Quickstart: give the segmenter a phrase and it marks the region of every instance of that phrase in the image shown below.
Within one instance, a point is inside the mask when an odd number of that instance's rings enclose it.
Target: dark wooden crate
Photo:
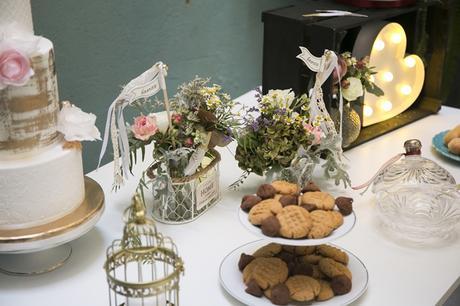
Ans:
[[[419,55],[425,62],[426,77],[423,89],[417,101],[405,112],[388,120],[362,129],[359,137],[348,149],[407,124],[439,111],[442,104],[442,79],[447,47],[448,33],[448,10],[436,1],[429,1],[408,7],[393,9],[362,9],[337,3],[331,0],[307,0],[301,4],[263,12],[262,19],[264,26],[263,67],[262,87],[265,94],[269,89],[281,89],[292,88],[297,94],[306,93],[311,88],[314,81],[314,74],[295,57],[300,53],[299,46],[305,46],[315,55],[319,56],[327,49],[339,52],[352,51],[355,40],[362,26],[370,22],[381,21],[396,22],[402,25],[406,32],[408,38],[406,52]],[[331,9],[350,11],[367,15],[367,18],[355,17],[302,17],[303,14],[313,13],[317,10]],[[325,104],[329,110],[335,107],[332,101],[332,84],[330,78],[323,86]],[[420,44],[424,37],[428,38],[425,47]],[[424,19],[426,26],[423,30]]]

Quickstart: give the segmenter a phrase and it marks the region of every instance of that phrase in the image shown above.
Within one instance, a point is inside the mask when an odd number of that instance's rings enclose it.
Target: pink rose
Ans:
[[[322,132],[320,127],[315,127],[310,124],[304,124],[304,128],[309,132],[314,135],[314,139],[312,144],[315,145],[320,143],[321,142],[321,138]]]
[[[156,117],[152,115],[148,116],[142,115],[135,118],[134,123],[131,127],[132,132],[134,133],[134,137],[137,139],[141,140],[146,141],[158,131],[158,128],[156,122]]]
[[[181,123],[182,119],[182,115],[174,113],[171,115],[171,119],[173,123],[177,125]]]
[[[26,84],[30,78],[34,73],[30,65],[29,59],[21,53],[13,49],[9,49],[0,53],[0,89],[2,89],[9,85],[18,86],[22,86]]]
[[[187,147],[192,147],[193,145],[193,139],[189,137],[190,138],[186,138],[184,142],[184,145]]]

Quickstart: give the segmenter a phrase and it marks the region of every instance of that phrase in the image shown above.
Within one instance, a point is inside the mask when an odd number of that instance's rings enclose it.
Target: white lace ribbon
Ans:
[[[123,178],[128,176],[129,171],[129,144],[123,112],[126,107],[138,99],[151,97],[156,94],[161,90],[163,91],[165,106],[168,113],[168,123],[170,126],[169,103],[166,88],[165,78],[167,74],[166,67],[162,62],[157,62],[149,69],[128,83],[123,89],[119,96],[113,101],[108,110],[103,142],[98,164],[98,169],[107,148],[109,136],[109,131],[112,139],[114,158],[114,187],[118,187],[123,183]],[[121,166],[120,163],[120,156],[121,158]]]

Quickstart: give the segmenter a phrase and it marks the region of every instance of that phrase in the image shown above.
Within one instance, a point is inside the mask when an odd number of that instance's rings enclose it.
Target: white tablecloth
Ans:
[[[385,238],[379,230],[376,214],[375,199],[370,191],[363,196],[349,189],[345,190],[318,178],[319,185],[335,194],[346,194],[355,198],[354,207],[358,221],[351,233],[334,242],[358,256],[366,264],[370,277],[368,291],[352,305],[388,306],[435,305],[460,275],[460,240],[448,247],[417,249],[400,246]],[[89,233],[72,242],[73,254],[65,266],[53,272],[44,275],[31,277],[15,277],[0,275],[0,306],[50,306],[59,305],[71,306],[108,305],[108,289],[103,268],[105,250],[113,240],[121,237],[123,225],[121,217],[123,211],[129,204],[137,183],[137,177],[132,178],[117,194],[111,191],[113,169],[111,163],[87,175],[98,181],[105,191],[106,209],[99,223]],[[158,230],[173,238],[185,263],[185,275],[181,280],[180,299],[183,306],[211,306],[241,305],[219,286],[218,268],[223,257],[234,249],[257,238],[242,227],[237,218],[237,208],[243,194],[252,193],[264,179],[252,175],[239,191],[231,191],[225,188],[237,179],[241,173],[230,151],[234,151],[234,145],[222,150],[221,175],[222,199],[218,204],[194,222],[183,225],[173,225],[157,224]],[[449,129],[460,122],[460,110],[444,106],[439,113],[416,122],[350,150],[344,153],[349,160],[349,174],[354,184],[362,183],[371,177],[381,164],[396,154],[403,151],[403,143],[406,139],[419,138],[424,146],[422,150],[423,156],[434,160],[451,172],[456,179],[460,182],[460,164],[441,157],[431,147],[432,137],[440,131]],[[253,93],[249,92],[238,99],[244,103],[254,103]],[[139,164],[136,168],[138,173],[144,164]]]

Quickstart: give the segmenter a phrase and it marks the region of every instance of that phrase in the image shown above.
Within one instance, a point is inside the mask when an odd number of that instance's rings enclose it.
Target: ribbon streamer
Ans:
[[[106,151],[110,132],[113,147],[114,157],[114,187],[117,188],[123,183],[123,178],[128,176],[129,170],[129,154],[130,154],[128,137],[123,113],[125,108],[136,100],[153,96],[162,90],[166,109],[168,116],[168,124],[170,125],[170,118],[169,114],[170,110],[166,87],[165,78],[167,74],[167,67],[161,62],[157,62],[149,69],[128,83],[123,89],[119,96],[113,101],[108,110],[103,143],[98,164],[98,169]],[[120,156],[121,158],[121,166],[120,163]]]

